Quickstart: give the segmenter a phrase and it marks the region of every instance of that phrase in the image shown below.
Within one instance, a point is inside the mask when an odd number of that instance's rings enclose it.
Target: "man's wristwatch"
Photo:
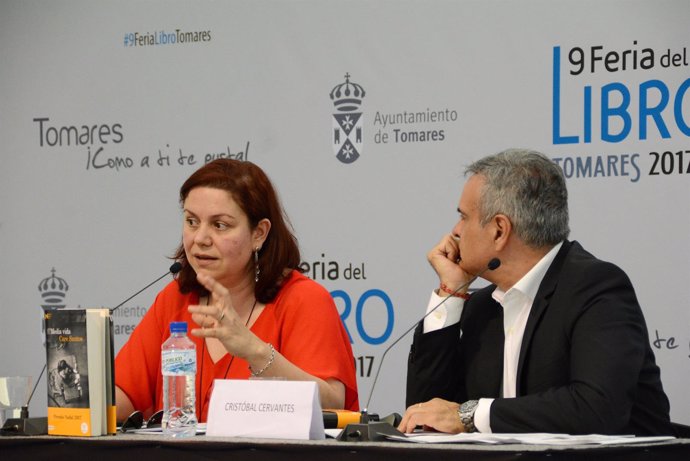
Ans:
[[[460,420],[464,427],[466,432],[476,432],[477,429],[474,423],[474,417],[475,411],[479,402],[478,400],[468,400],[460,405],[458,412]]]

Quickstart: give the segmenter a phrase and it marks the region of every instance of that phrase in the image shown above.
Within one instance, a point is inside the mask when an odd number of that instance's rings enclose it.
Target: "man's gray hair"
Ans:
[[[522,149],[509,149],[481,159],[466,167],[465,174],[479,174],[486,180],[480,193],[479,205],[480,223],[485,226],[496,214],[504,214],[510,219],[515,233],[523,242],[532,247],[552,246],[566,239],[569,234],[568,199],[565,181],[561,168],[545,155],[535,151]]]

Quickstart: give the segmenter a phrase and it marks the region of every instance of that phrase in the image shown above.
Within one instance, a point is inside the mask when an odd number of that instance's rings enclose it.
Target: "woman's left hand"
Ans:
[[[314,381],[318,384],[322,407],[327,408],[343,408],[345,401],[345,387],[343,383],[333,378],[325,380],[312,375],[292,363],[277,350],[263,341],[251,332],[237,314],[233,306],[228,290],[221,284],[208,275],[198,274],[197,279],[210,292],[213,302],[208,305],[192,305],[188,308],[194,321],[202,327],[191,330],[191,334],[205,338],[217,338],[229,353],[246,360],[253,371],[261,370],[264,377],[278,377],[298,381]]]
[[[266,345],[249,330],[245,324],[239,317],[234,309],[230,295],[227,289],[208,274],[199,273],[197,279],[210,293],[209,299],[214,301],[207,305],[190,305],[188,308],[193,320],[201,327],[190,330],[192,335],[205,338],[217,338],[231,355],[245,359],[253,354],[262,353]]]

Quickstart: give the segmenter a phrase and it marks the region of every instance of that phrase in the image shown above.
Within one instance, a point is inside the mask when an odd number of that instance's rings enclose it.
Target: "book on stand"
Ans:
[[[44,312],[48,377],[48,435],[96,436],[116,433],[115,411],[114,360],[112,319],[109,309],[57,309]]]

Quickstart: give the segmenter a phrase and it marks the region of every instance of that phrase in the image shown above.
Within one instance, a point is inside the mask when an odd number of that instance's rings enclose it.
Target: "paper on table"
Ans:
[[[467,443],[490,444],[522,444],[545,445],[561,445],[565,446],[576,445],[601,445],[647,443],[671,440],[675,437],[667,436],[636,437],[632,435],[620,435],[612,436],[595,434],[583,435],[576,435],[545,433],[510,433],[494,434],[472,433],[448,434],[423,432],[399,436],[386,436],[388,439],[416,443]]]
[[[325,429],[325,433],[327,438],[336,438],[339,436],[343,429],[335,428],[333,429]]]

